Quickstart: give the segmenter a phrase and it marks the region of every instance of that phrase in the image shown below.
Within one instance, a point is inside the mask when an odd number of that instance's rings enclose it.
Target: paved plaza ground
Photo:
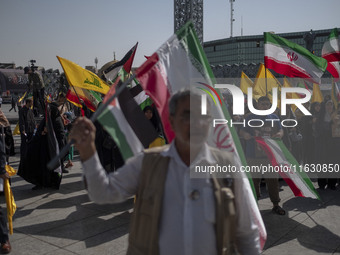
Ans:
[[[10,238],[12,246],[12,254],[21,254],[37,255],[41,254],[66,255],[73,254],[120,255],[125,254],[127,246],[127,236],[130,216],[133,203],[132,199],[122,204],[116,205],[97,205],[89,201],[82,180],[82,171],[78,156],[75,156],[74,165],[68,174],[64,174],[61,185],[59,190],[47,189],[32,191],[33,185],[28,183],[18,176],[12,177],[12,188],[17,206],[17,210],[13,219],[14,233]],[[336,191],[326,190],[319,191],[322,201],[306,198],[296,198],[284,181],[280,181],[281,189],[280,194],[283,206],[289,214],[282,216],[276,215],[271,212],[271,203],[263,186],[263,194],[259,205],[268,233],[268,237],[263,254],[269,255],[298,254],[308,255],[317,254],[340,254],[340,193],[339,186]],[[19,156],[20,136],[15,136],[16,155],[10,158],[10,165],[17,169],[19,164]],[[11,122],[13,128],[18,116],[14,111],[8,112],[10,104],[3,104],[2,109]],[[1,197],[2,206],[5,198]]]

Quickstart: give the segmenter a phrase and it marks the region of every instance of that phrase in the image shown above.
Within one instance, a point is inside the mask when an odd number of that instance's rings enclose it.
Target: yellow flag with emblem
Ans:
[[[300,99],[301,97],[296,93],[287,93],[287,98],[292,99]],[[283,87],[287,88],[291,88],[292,86],[289,82],[285,76],[284,79]],[[292,103],[291,108],[293,111],[294,112],[296,111],[297,107],[294,103],[293,105]]]
[[[10,187],[9,181],[10,180],[6,179],[4,181],[4,191],[6,200],[7,210],[7,216],[9,227],[9,233],[12,234],[13,234],[13,227],[12,218],[17,208],[12,191]],[[7,165],[5,166],[7,173],[10,175],[8,176],[13,176],[18,172],[9,165]]]
[[[320,88],[319,84],[315,84],[314,82],[313,86],[313,90],[311,102],[313,103],[315,102],[319,102],[319,103],[323,102],[323,96],[321,91]]]
[[[96,91],[100,93],[105,94],[109,91],[110,87],[102,80],[95,74],[90,71],[85,69],[74,63],[66,59],[65,59],[58,56],[57,57],[65,73],[66,77],[68,81],[71,86],[79,87],[84,89]]]
[[[281,99],[281,87],[282,87],[280,83],[270,71],[261,63],[254,83],[253,96],[253,98],[257,99],[262,96],[267,96],[270,100],[272,103],[272,90],[273,88],[277,88],[278,92],[278,102],[277,107],[280,108],[281,106],[280,97]]]
[[[16,125],[14,130],[13,131],[13,135],[20,135],[19,123],[19,121]]]
[[[248,94],[248,88],[251,87],[251,89],[254,85],[254,84],[250,78],[242,71],[241,76],[240,84],[240,88],[244,94]]]

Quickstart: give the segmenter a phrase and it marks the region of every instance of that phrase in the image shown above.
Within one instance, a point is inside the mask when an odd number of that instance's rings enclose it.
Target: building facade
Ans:
[[[264,62],[264,36],[263,35],[243,36],[235,37],[205,42],[203,46],[209,62],[211,65],[213,70],[217,77],[228,77],[233,78],[240,77],[242,70],[250,77],[255,77],[258,69],[259,64]],[[317,56],[321,56],[321,51],[324,43],[327,39],[332,29],[327,29],[323,30],[319,30],[276,34],[290,41],[298,44],[308,49]],[[330,73],[326,72],[323,77],[330,77]]]

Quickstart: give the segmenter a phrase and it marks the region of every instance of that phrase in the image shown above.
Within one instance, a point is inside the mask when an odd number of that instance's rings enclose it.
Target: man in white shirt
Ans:
[[[208,127],[210,123],[201,116],[199,107],[190,107],[190,91],[180,91],[171,98],[169,106],[170,122],[175,135],[174,141],[167,147],[154,154],[156,160],[148,160],[149,169],[145,166],[147,159],[146,153],[142,153],[130,159],[116,172],[107,175],[99,162],[94,142],[95,128],[91,121],[85,118],[79,118],[75,123],[70,136],[74,140],[82,161],[90,198],[97,203],[115,203],[123,201],[137,193],[137,200],[131,225],[128,254],[194,255],[237,254],[223,244],[219,246],[219,235],[217,231],[219,219],[218,214],[219,206],[215,196],[216,186],[210,178],[190,178],[190,171],[196,164],[216,164],[217,160],[209,147],[205,142],[208,135]],[[240,254],[260,254],[259,231],[251,214],[251,210],[242,180],[234,179],[233,189],[235,196],[236,217],[234,222],[236,226],[234,236],[230,238],[235,241],[236,248]],[[150,232],[143,224],[144,219],[150,222],[149,226]],[[153,178],[161,183],[162,187],[149,180]],[[159,166],[152,174],[148,174],[155,166]],[[190,129],[190,125],[195,125],[194,131]],[[155,205],[161,200],[160,206]],[[159,167],[164,163],[166,167]],[[229,158],[226,162],[230,162]]]

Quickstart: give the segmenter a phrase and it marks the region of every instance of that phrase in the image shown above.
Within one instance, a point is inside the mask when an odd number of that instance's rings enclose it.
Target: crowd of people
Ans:
[[[209,128],[202,122],[195,123],[203,130],[200,139],[195,140],[190,135],[190,120],[185,119],[188,114],[200,115],[190,108],[188,91],[181,91],[172,97],[169,107],[171,125],[176,135],[174,141],[168,145],[157,111],[154,106],[147,106],[142,110],[159,136],[148,146],[149,150],[125,162],[114,140],[98,122],[93,123],[88,119],[93,114],[80,99],[82,107],[76,107],[67,101],[64,93],[60,92],[52,102],[46,103],[43,85],[33,87],[34,83],[42,83],[38,76],[30,80],[35,100],[28,96],[24,99],[25,105],[19,105],[18,113],[21,138],[19,176],[34,185],[33,190],[48,188],[59,189],[63,174],[68,173],[73,165],[73,145],[54,171],[47,169],[47,163],[66,145],[69,138],[74,139],[83,165],[90,199],[98,203],[117,203],[136,194],[135,215],[132,219],[128,253],[143,252],[140,254],[173,254],[173,251],[184,251],[187,232],[182,228],[187,224],[195,226],[196,220],[202,222],[189,234],[192,241],[202,243],[199,250],[192,246],[189,254],[219,254],[224,249],[238,250],[242,254],[259,254],[260,250],[258,227],[252,218],[247,195],[243,183],[235,179],[232,185],[214,180],[196,180],[185,177],[186,170],[199,162],[201,158],[225,164],[233,164],[232,158],[228,153],[221,155],[206,145],[204,130]],[[320,164],[325,163],[340,164],[340,104],[336,106],[327,95],[323,102],[305,105],[313,115],[301,115],[298,108],[295,112],[288,106],[286,116],[281,116],[279,111],[266,116],[258,116],[247,111],[244,116],[232,115],[232,102],[226,97],[228,109],[234,120],[240,122],[244,119],[246,124],[251,119],[297,119],[297,127],[283,127],[278,120],[273,126],[265,125],[259,128],[235,126],[245,153],[248,165],[271,164],[264,152],[255,142],[254,137],[269,137],[281,139],[300,164]],[[260,185],[263,179],[267,186],[268,194],[273,205],[272,211],[279,215],[285,215],[286,211],[279,205],[280,201],[278,176],[254,175],[253,179],[257,198],[261,198]],[[336,189],[338,179],[319,177],[318,184],[320,189]],[[253,103],[258,110],[266,110],[272,106],[268,97],[263,96]],[[226,221],[226,214],[236,219],[237,224],[229,229],[218,230],[213,227],[215,223],[234,225]],[[7,158],[14,153],[13,137],[7,139],[5,147]],[[4,114],[0,110],[0,122],[4,134],[10,126]],[[207,220],[206,203],[215,207]],[[221,192],[212,191],[225,189],[231,190],[232,199]],[[6,235],[0,246],[11,249]],[[190,213],[189,219],[182,209],[187,206]],[[232,201],[227,207],[233,212],[225,211],[226,201]],[[13,98],[11,103],[14,110],[17,103]],[[177,218],[182,218],[185,224],[178,224]],[[33,71],[27,70],[28,75],[35,75]],[[186,196],[187,191],[190,195],[188,202]]]
[[[275,123],[274,127],[271,127],[271,122],[264,121],[264,125],[261,129],[257,128],[244,128],[236,126],[248,163],[249,164],[270,164],[263,151],[258,153],[255,158],[258,159],[264,159],[259,162],[254,162],[254,154],[248,146],[255,141],[250,137],[257,136],[266,136],[277,137],[281,139],[300,165],[306,165],[314,167],[318,167],[325,164],[339,167],[340,163],[339,151],[340,147],[340,104],[335,105],[328,94],[322,102],[307,103],[303,106],[310,111],[311,115],[304,115],[298,107],[294,112],[290,106],[291,105],[287,105],[286,115],[281,115],[278,107],[274,114],[266,116],[253,116],[249,111],[243,116],[232,116],[234,120],[239,122],[245,119],[247,124],[250,118],[263,119],[277,119],[281,120]],[[337,178],[333,178],[329,173],[327,173],[318,177],[318,188],[335,190],[338,180]],[[252,103],[259,109],[268,109],[272,106],[268,97],[262,97]],[[285,119],[295,120],[296,126],[288,124],[286,125],[295,127],[285,127],[281,126],[280,122]],[[276,133],[278,129],[281,130],[280,134]],[[233,105],[229,100],[228,105]],[[324,178],[329,176],[332,178]]]

